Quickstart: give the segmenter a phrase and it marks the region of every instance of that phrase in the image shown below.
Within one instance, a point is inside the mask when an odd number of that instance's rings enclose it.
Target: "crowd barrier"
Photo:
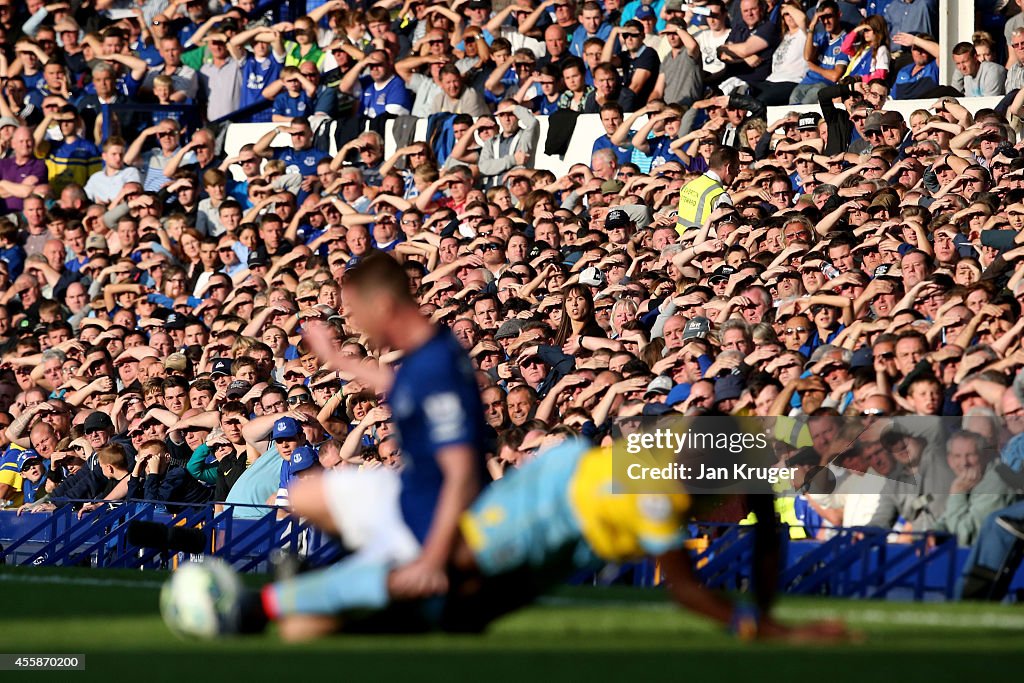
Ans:
[[[308,567],[324,566],[341,558],[345,552],[338,541],[298,519],[278,519],[278,509],[259,505],[266,512],[256,520],[235,517],[234,508],[255,506],[225,506],[219,513],[212,505],[188,506],[175,515],[164,512],[161,504],[141,501],[105,507],[79,519],[70,505],[53,512],[18,516],[12,511],[0,512],[0,564],[31,566],[84,566],[96,568],[168,569],[200,553],[218,556],[242,572],[268,572],[275,552],[281,550],[299,556]],[[790,540],[785,526],[780,534],[783,568],[778,588],[788,594],[880,599],[947,600],[955,598],[955,588],[969,549],[957,547],[954,538],[916,534],[912,543],[889,544],[886,533],[876,529],[838,529],[829,541]],[[693,524],[689,530],[689,547],[701,580],[711,587],[734,590],[750,585],[754,545],[752,527],[726,524]],[[576,576],[574,583],[656,586],[662,582],[656,563],[649,560]],[[139,534],[132,534],[132,523],[155,522],[170,530],[170,542],[138,544]],[[1010,586],[1011,592],[1024,589],[1024,572],[1018,572]],[[185,551],[176,537],[187,540]]]
[[[539,138],[534,168],[550,171],[559,177],[567,174],[571,166],[576,163],[590,164],[594,142],[605,133],[598,114],[583,114],[578,117],[565,155],[548,155],[543,152],[548,131],[548,116],[539,116]],[[256,142],[264,134],[281,123],[232,123],[227,130],[224,143],[224,152],[229,156],[236,155],[243,145]],[[907,119],[913,110],[929,108],[935,101],[931,100],[889,100],[884,109],[898,111]],[[791,111],[804,112],[820,112],[819,105],[793,105],[767,108],[767,121],[771,123]],[[960,98],[961,104],[973,113],[982,108],[994,107],[1002,99],[998,97],[981,97],[977,98]],[[396,151],[396,144],[392,133],[393,121],[388,121],[385,127],[385,158],[389,157]],[[416,126],[414,140],[427,140],[427,119],[419,119]],[[290,136],[280,133],[272,143],[273,147],[291,147]],[[236,179],[241,179],[240,170],[236,165],[231,171]],[[636,124],[637,129],[646,121],[646,117],[641,117]],[[332,155],[338,151],[332,141]]]
[[[165,513],[163,503],[139,501],[107,506],[80,518],[69,504],[53,512],[18,516],[12,511],[0,512],[0,564],[36,566],[85,566],[99,568],[166,569],[194,554],[212,554],[220,557],[242,572],[265,572],[269,570],[272,553],[280,549],[301,556],[309,566],[321,566],[334,562],[344,554],[338,541],[300,520],[278,518],[279,509],[266,506],[225,506],[219,513],[213,505],[188,505],[176,514]],[[158,539],[140,544],[139,535],[133,533],[132,524],[149,522],[170,529],[169,542]],[[242,507],[263,509],[265,514],[254,519],[235,517],[235,510]]]

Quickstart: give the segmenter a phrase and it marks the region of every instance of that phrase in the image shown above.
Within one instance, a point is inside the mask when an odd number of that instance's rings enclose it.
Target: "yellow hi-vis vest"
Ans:
[[[676,231],[681,235],[689,228],[700,227],[709,217],[716,201],[726,191],[722,184],[705,174],[702,175],[686,184],[680,189],[680,196],[677,211],[677,220]]]

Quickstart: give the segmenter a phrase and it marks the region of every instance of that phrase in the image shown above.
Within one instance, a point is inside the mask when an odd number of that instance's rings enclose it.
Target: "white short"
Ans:
[[[398,474],[387,468],[364,469],[344,468],[325,471],[323,478],[324,494],[332,517],[346,547],[367,559],[402,564],[412,561],[420,554],[420,544],[407,526],[401,513],[399,499],[401,484]]]

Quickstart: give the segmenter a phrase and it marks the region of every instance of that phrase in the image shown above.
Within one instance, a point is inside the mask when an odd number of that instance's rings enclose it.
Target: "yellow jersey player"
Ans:
[[[760,536],[778,542],[774,524],[756,524],[752,600],[734,602],[700,584],[693,574],[683,535],[693,499],[681,490],[644,494],[615,493],[611,448],[594,448],[582,441],[565,441],[488,487],[462,516],[447,570],[447,592],[427,599],[406,594],[394,577],[402,568],[393,569],[386,579],[387,590],[376,596],[375,582],[365,582],[358,570],[347,574],[344,593],[334,581],[320,581],[318,572],[302,574],[243,597],[222,631],[248,633],[261,631],[268,620],[277,620],[284,639],[305,640],[340,630],[384,632],[431,630],[480,631],[500,616],[532,602],[540,594],[583,571],[596,571],[609,562],[629,562],[651,555],[657,559],[671,595],[679,604],[725,624],[740,638],[784,638],[792,640],[837,640],[847,637],[844,627],[836,623],[817,623],[794,629],[775,622],[767,613],[777,581],[777,556],[771,546],[757,543]],[[360,617],[354,615],[348,595],[355,591],[375,595],[375,600],[362,600]],[[750,496],[769,506],[763,519],[771,519],[771,495]],[[172,629],[187,630],[182,624],[170,619]]]

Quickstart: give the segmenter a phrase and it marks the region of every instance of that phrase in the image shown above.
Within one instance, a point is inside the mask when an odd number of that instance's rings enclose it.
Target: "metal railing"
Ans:
[[[166,513],[162,504],[152,500],[108,505],[80,518],[70,504],[50,513],[18,517],[14,512],[0,512],[0,563],[48,566],[87,566],[99,568],[167,569],[195,553],[218,555],[242,573],[268,571],[272,553],[281,550],[301,557],[308,567],[331,564],[346,553],[339,542],[302,520],[279,516],[279,507],[225,504],[220,512],[213,505],[182,505],[177,513]],[[787,526],[780,527],[781,570],[778,590],[787,594],[877,599],[952,599],[968,550],[958,547],[952,536],[923,532],[912,533],[910,543],[890,543],[886,531],[868,528],[838,528],[828,541],[790,540]],[[729,524],[703,524],[691,527],[691,550],[699,578],[708,586],[728,590],[744,589],[750,583],[754,554],[754,527]],[[607,568],[596,574],[580,575],[572,582],[605,585],[627,582],[637,586],[654,586],[662,582],[656,562],[650,560]],[[191,550],[134,543],[131,532],[133,523],[156,523],[174,533],[190,535]],[[256,519],[235,516],[236,508],[256,508],[266,512]],[[1024,577],[1019,573],[1015,585],[1024,584]]]
[[[279,509],[267,506],[227,505],[219,513],[212,505],[183,505],[178,513],[163,512],[163,504],[157,501],[133,501],[128,503],[111,504],[79,518],[72,505],[66,505],[51,513],[18,517],[12,512],[0,513],[0,563],[45,566],[88,566],[100,568],[160,569],[169,567],[190,553],[172,548],[144,547],[133,542],[130,531],[133,522],[156,522],[174,531],[191,530],[193,539],[201,537],[203,552],[222,557],[242,573],[267,570],[271,551],[283,550],[302,557],[308,566],[321,566],[337,560],[344,553],[340,543],[302,520],[291,518],[278,519]],[[242,507],[263,509],[267,512],[257,519],[235,518],[234,510]]]

